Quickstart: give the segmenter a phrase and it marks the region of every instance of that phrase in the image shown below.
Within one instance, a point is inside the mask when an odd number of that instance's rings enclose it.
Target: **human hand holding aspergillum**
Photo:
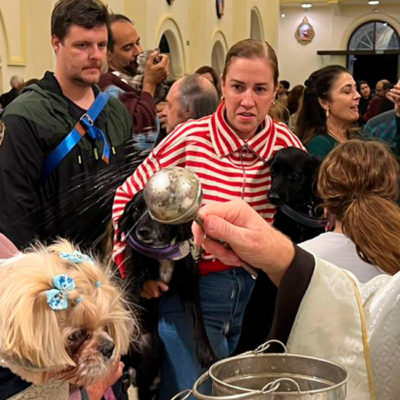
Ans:
[[[200,208],[199,214],[204,220],[203,226],[204,230],[195,222],[192,228],[195,243],[202,246],[207,252],[212,254],[225,264],[239,266],[242,260],[254,267],[262,269],[277,286],[294,257],[295,252],[293,244],[288,238],[268,224],[258,213],[242,200],[237,199],[229,202],[208,204]],[[220,241],[227,243],[231,248],[226,247]]]

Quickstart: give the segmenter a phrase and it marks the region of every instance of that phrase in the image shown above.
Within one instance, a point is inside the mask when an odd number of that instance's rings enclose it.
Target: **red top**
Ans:
[[[115,231],[113,258],[118,265],[124,278],[124,260],[125,238],[122,233],[120,242],[116,239],[119,232],[118,221],[122,214],[126,205],[138,191],[142,190],[152,175],[161,169],[171,166],[178,166],[188,168],[196,173],[201,182],[203,195],[203,204],[215,202],[224,202],[237,198],[241,198],[254,208],[267,222],[272,222],[275,210],[273,205],[269,203],[267,195],[271,185],[270,168],[266,162],[280,149],[293,146],[304,149],[300,141],[288,128],[285,124],[273,122],[271,118],[267,116],[260,129],[251,139],[244,141],[229,127],[224,117],[225,103],[221,103],[215,113],[197,120],[191,120],[177,126],[149,155],[146,159],[124,183],[117,189],[114,200],[112,217]],[[212,256],[205,254],[199,264],[200,275],[208,273],[233,268],[222,264],[219,260],[211,261]]]

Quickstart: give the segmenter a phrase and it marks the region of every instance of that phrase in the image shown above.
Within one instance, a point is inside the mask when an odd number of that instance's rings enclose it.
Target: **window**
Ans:
[[[388,23],[380,21],[375,21],[364,24],[357,28],[351,37],[349,43],[348,50],[369,50],[373,51],[378,50],[400,50],[400,40],[396,31]]]

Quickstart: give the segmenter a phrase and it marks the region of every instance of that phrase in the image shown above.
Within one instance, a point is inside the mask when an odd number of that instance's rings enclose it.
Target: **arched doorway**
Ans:
[[[348,69],[353,75],[356,81],[365,80],[373,87],[379,79],[387,79],[393,83],[397,82],[399,73],[400,43],[400,37],[394,28],[388,23],[384,21],[370,21],[363,24],[356,29],[351,36],[348,43],[348,49],[349,53],[348,60]]]
[[[163,33],[160,40],[159,45],[160,52],[169,55],[170,63],[170,71],[169,75],[172,79],[176,79],[183,76],[182,64],[180,63],[181,59],[180,53],[178,49],[178,44],[173,32],[168,30]]]
[[[219,76],[222,73],[224,65],[225,53],[223,44],[222,44],[219,40],[214,43],[212,50],[211,60],[212,58],[212,66],[216,71]]]
[[[253,8],[251,11],[250,32],[250,37],[254,39],[264,40],[264,36],[263,32],[261,19],[259,13],[257,9]]]
[[[159,25],[156,29],[155,43],[158,43],[161,52],[169,55],[169,79],[174,80],[183,77],[186,71],[186,63],[183,42],[181,33],[177,24],[173,19],[167,17],[160,21]]]

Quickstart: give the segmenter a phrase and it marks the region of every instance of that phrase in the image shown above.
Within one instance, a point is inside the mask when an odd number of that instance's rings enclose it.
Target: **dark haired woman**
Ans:
[[[357,90],[355,81],[352,76],[344,67],[336,65],[331,65],[318,70],[312,73],[305,83],[305,88],[302,105],[299,111],[295,132],[311,154],[321,159],[325,157],[338,143],[342,143],[355,135],[355,129],[352,125],[359,119],[359,112],[358,110],[360,95]]]

